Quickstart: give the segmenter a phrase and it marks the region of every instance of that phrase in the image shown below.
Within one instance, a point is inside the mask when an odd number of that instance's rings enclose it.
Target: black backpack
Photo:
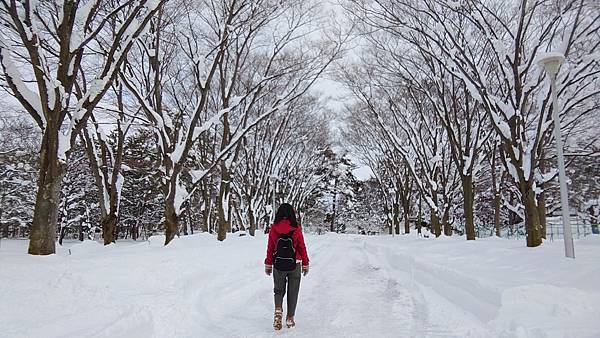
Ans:
[[[276,250],[273,255],[274,255],[274,266],[276,270],[283,271],[291,271],[295,270],[296,266],[296,256],[295,249],[293,244],[292,237],[294,231],[292,231],[287,234],[281,234],[277,241]]]

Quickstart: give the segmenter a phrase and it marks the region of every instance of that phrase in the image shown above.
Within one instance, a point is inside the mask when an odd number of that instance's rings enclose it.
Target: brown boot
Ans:
[[[280,308],[276,308],[275,310],[273,327],[274,327],[275,330],[280,330],[282,327],[282,309]]]
[[[290,328],[295,326],[295,324],[294,317],[288,315],[286,319],[286,324],[287,328]]]

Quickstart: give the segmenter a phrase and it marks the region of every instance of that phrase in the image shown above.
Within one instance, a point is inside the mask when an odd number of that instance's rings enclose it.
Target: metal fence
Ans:
[[[590,235],[598,233],[598,224],[591,224],[589,217],[578,215],[571,215],[570,220],[571,230],[573,238],[576,239],[582,238]],[[555,239],[563,239],[564,235],[562,217],[558,216],[559,217],[548,217],[547,222],[546,229],[547,239],[551,241]]]
[[[579,214],[577,215],[572,215],[570,221],[573,238],[578,239],[594,234],[600,234],[600,225],[593,223],[588,214]],[[560,216],[549,216],[546,221],[546,239],[551,241],[555,239],[558,240],[564,239],[562,217]],[[505,224],[501,226],[501,237],[508,238],[519,238],[525,236],[526,232],[525,225],[523,222],[518,224],[508,225]],[[480,238],[494,236],[495,234],[495,229],[493,224],[476,224],[476,236]]]

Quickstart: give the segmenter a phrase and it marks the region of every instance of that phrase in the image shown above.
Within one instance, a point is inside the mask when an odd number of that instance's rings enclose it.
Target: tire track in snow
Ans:
[[[241,258],[236,264],[203,284],[198,291],[191,294],[195,303],[191,317],[196,322],[185,332],[193,332],[214,337],[436,337],[489,337],[484,324],[475,317],[447,299],[430,285],[422,283],[422,267],[416,266],[412,256],[400,253],[392,247],[363,237],[326,235],[311,238],[308,247],[312,265],[309,275],[302,278],[296,317],[297,327],[276,332],[272,328],[272,277],[266,277],[257,263],[257,251],[262,256],[264,243],[254,243],[239,249]]]
[[[397,336],[408,337],[425,337],[427,329],[430,325],[427,320],[429,312],[425,299],[419,288],[415,285],[412,277],[400,276],[392,267],[388,262],[388,257],[382,252],[381,247],[365,243],[365,253],[373,266],[384,274],[392,286],[396,288],[401,288],[403,291],[404,302],[399,302],[394,305],[393,310],[394,316],[408,319],[409,328]]]
[[[495,302],[493,290],[488,290],[471,279],[454,274],[451,270],[442,267],[416,262],[414,257],[397,251],[391,246],[378,243],[377,247],[386,270],[409,285],[416,299],[417,307],[421,309],[418,316],[423,317],[421,328],[415,331],[417,337],[493,337],[494,335],[489,329],[486,324],[500,304]],[[470,312],[474,309],[479,309],[479,311]]]
[[[272,276],[268,277],[264,274],[262,262],[266,248],[266,242],[260,241],[253,241],[249,247],[235,248],[242,251],[239,260],[206,283],[193,295],[194,301],[193,317],[199,318],[201,322],[194,325],[202,332],[207,332],[203,335],[191,335],[190,337],[206,336],[215,337],[264,337],[273,336],[283,332],[275,333],[272,328],[273,304],[273,287]],[[318,239],[313,243],[307,243],[311,260],[320,261],[321,249],[326,243]],[[304,285],[306,278],[302,278],[298,308],[298,314],[304,305],[303,297],[306,293]],[[312,269],[310,277],[315,273]]]
[[[305,329],[312,332],[309,336],[362,337],[368,336],[379,337],[400,337],[409,336],[411,317],[398,316],[398,310],[409,314],[414,312],[409,290],[404,288],[394,280],[387,277],[371,260],[367,254],[365,239],[358,237],[347,237],[332,237],[320,254],[317,270],[315,262],[313,279],[306,283],[304,292],[310,294],[299,302],[310,309],[310,315],[304,320],[311,325]]]

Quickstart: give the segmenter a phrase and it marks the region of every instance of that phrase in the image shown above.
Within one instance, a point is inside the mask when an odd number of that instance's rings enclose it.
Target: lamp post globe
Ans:
[[[563,53],[553,52],[543,54],[543,55],[538,58],[538,64],[544,68],[549,75],[554,76],[557,74],[560,67],[565,60]]]

